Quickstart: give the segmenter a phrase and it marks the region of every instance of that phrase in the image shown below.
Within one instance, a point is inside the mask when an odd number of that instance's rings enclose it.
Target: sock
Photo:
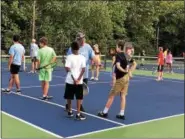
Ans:
[[[80,116],[80,113],[77,113],[77,116]]]
[[[46,97],[46,95],[43,95],[43,97]]]
[[[108,113],[109,108],[105,107],[103,111],[104,114]]]
[[[124,116],[122,115],[124,115],[124,110],[120,110],[120,115]]]

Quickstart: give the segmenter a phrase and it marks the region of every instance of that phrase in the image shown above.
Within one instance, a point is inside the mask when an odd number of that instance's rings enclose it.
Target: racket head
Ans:
[[[89,94],[89,88],[86,83],[83,83],[83,94],[84,96]]]

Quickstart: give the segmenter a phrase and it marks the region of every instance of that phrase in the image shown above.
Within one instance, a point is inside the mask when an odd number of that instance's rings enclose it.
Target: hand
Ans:
[[[80,80],[76,80],[75,83],[76,85],[80,84]]]

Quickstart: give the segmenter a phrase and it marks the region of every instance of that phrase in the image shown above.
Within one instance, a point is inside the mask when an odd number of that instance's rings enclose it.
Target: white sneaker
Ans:
[[[29,73],[34,73],[34,71],[30,71]]]
[[[94,80],[98,81],[100,79],[96,78]]]
[[[93,78],[92,76],[90,80],[94,80],[94,76]]]

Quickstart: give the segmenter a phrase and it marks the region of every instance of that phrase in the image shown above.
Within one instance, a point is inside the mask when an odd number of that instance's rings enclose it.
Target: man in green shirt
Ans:
[[[43,37],[39,40],[39,44],[41,48],[39,49],[37,57],[38,62],[38,66],[41,67],[45,66],[47,67],[40,69],[39,74],[39,79],[42,83],[42,85],[43,97],[40,99],[44,100],[47,100],[52,97],[50,97],[48,96],[49,84],[49,83],[52,79],[52,72],[53,70],[49,64],[52,63],[56,62],[56,56],[55,52],[53,48],[47,46],[48,42],[47,38]],[[47,66],[45,65],[49,65]]]

